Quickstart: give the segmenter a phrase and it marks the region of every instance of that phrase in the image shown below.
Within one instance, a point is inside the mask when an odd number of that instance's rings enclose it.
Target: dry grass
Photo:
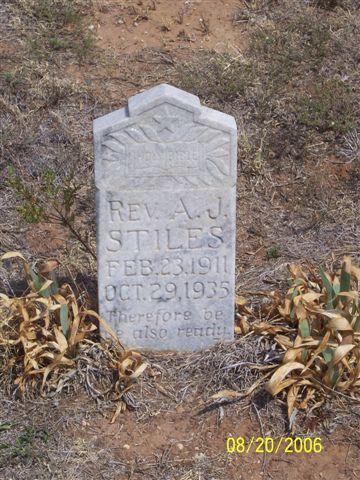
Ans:
[[[263,362],[269,344],[266,339],[250,337],[248,338],[240,338],[231,345],[219,345],[207,350],[190,354],[181,354],[172,352],[157,354],[153,353],[144,355],[151,367],[144,375],[144,380],[141,384],[141,389],[136,396],[139,408],[137,415],[140,420],[146,419],[155,408],[165,411],[173,410],[175,406],[180,406],[192,401],[198,414],[212,404],[211,396],[222,390],[229,389],[240,391],[246,391],[256,382],[261,386],[262,375],[256,368],[259,363]],[[245,397],[243,405],[248,401]]]
[[[273,395],[286,394],[289,419],[300,409],[317,408],[324,403],[326,397],[333,391],[338,391],[343,395],[356,399],[360,385],[360,363],[359,350],[360,328],[359,291],[360,269],[353,265],[350,258],[345,258],[341,271],[333,274],[312,270],[308,274],[298,267],[291,266],[292,282],[283,306],[277,307],[281,317],[297,329],[296,337],[286,328],[278,324],[270,328],[266,325],[253,328],[275,335],[274,340],[284,351],[281,365],[273,374],[267,385],[267,390]]]
[[[239,151],[245,173],[257,175],[263,170],[286,168],[288,173],[291,164],[297,167],[309,154],[307,147],[310,143],[319,144],[314,154],[328,155],[335,145],[338,153],[344,141],[344,134],[359,129],[359,86],[356,72],[359,17],[355,5],[350,10],[338,8],[335,16],[322,9],[287,0],[286,5],[271,6],[266,2],[258,2],[253,6],[249,5],[237,14],[245,17],[261,15],[266,18],[259,25],[255,24],[250,31],[248,48],[236,56],[205,53],[199,59],[179,65],[179,84],[198,94],[213,107],[224,109],[235,116],[243,130],[243,148]],[[308,21],[315,17],[317,21]]]
[[[37,272],[25,263],[32,291],[14,299],[1,295],[2,314],[0,352],[2,360],[1,386],[10,393],[22,388],[26,402],[14,401],[10,395],[0,397],[3,412],[0,416],[0,472],[12,471],[19,478],[29,471],[41,478],[48,478],[48,469],[59,478],[83,478],[101,471],[105,479],[120,473],[137,478],[147,474],[147,478],[192,478],[193,473],[224,475],[228,468],[228,459],[220,452],[215,458],[201,455],[179,460],[171,452],[172,444],[160,454],[149,457],[136,456],[130,461],[121,460],[115,449],[107,448],[98,449],[94,444],[96,434],[80,436],[83,426],[99,422],[99,412],[107,418],[106,422],[115,421],[125,406],[135,411],[138,428],[157,416],[172,415],[177,411],[193,417],[193,428],[203,429],[210,415],[220,425],[224,418],[242,418],[250,416],[262,435],[285,435],[291,429],[297,432],[320,432],[324,435],[346,425],[347,439],[356,448],[360,404],[352,404],[352,399],[346,395],[330,397],[325,389],[327,403],[312,405],[316,395],[309,395],[309,389],[315,390],[313,383],[304,393],[304,377],[291,375],[291,385],[279,384],[278,391],[295,386],[306,400],[289,395],[294,401],[290,425],[286,420],[284,401],[272,399],[264,389],[264,383],[280,362],[307,362],[310,371],[316,374],[323,341],[314,342],[319,333],[318,316],[325,319],[328,312],[323,305],[331,300],[346,318],[353,309],[349,303],[357,298],[350,290],[350,275],[358,280],[358,271],[348,260],[339,276],[322,274],[323,280],[312,269],[309,274],[291,267],[295,281],[286,299],[278,292],[258,295],[266,301],[250,307],[242,296],[237,298],[239,326],[237,330],[244,335],[229,345],[219,345],[211,349],[190,354],[164,353],[145,355],[150,365],[130,392],[132,381],[143,369],[138,356],[126,354],[119,344],[110,346],[94,337],[93,312],[87,310],[82,300],[78,306],[68,284],[57,291],[56,282],[47,278],[58,264],[53,260],[38,265]],[[340,328],[332,339],[326,334],[327,350],[336,343],[349,338],[351,320],[343,330],[344,316]],[[342,368],[341,375],[350,374],[345,383],[354,385],[349,369],[354,361],[343,356],[336,360],[336,368]],[[324,326],[332,333],[338,323],[334,320]],[[309,308],[305,331],[302,308]],[[356,323],[351,334],[353,342],[357,342]],[[69,315],[57,315],[66,304]],[[69,425],[78,431],[74,439],[69,432]],[[84,392],[95,401],[92,405],[84,399]],[[345,384],[336,383],[333,387],[346,391]],[[40,385],[42,394],[47,396],[41,401],[38,394]],[[306,329],[310,329],[313,341],[309,339]],[[347,354],[356,352],[347,345]],[[15,378],[17,388],[9,388]],[[60,460],[67,466],[59,470]],[[309,367],[310,358],[315,369]],[[114,401],[118,404],[114,415]]]
[[[246,403],[259,393],[265,398],[263,387],[266,379],[276,369],[267,387],[274,396],[286,390],[290,419],[295,409],[319,408],[333,388],[344,393],[356,391],[359,382],[358,341],[358,290],[349,288],[351,276],[359,282],[359,269],[346,260],[340,274],[316,274],[314,270],[307,274],[297,267],[291,267],[294,282],[283,304],[280,292],[272,292],[269,301],[249,308],[243,296],[237,298],[239,326],[235,329],[244,336],[231,345],[221,345],[205,351],[191,354],[148,354],[150,369],[135,396],[127,392],[146,367],[138,354],[125,351],[121,344],[109,345],[100,342],[96,334],[98,321],[108,328],[94,311],[87,309],[85,303],[76,299],[70,285],[64,284],[60,289],[53,275],[53,270],[58,267],[58,261],[52,260],[39,264],[36,271],[20,254],[10,253],[3,256],[3,262],[17,257],[23,264],[30,288],[29,292],[14,298],[2,294],[0,339],[2,364],[1,381],[3,388],[11,394],[20,393],[22,397],[36,394],[55,395],[75,388],[76,383],[84,387],[88,394],[98,402],[120,401],[113,422],[126,405],[138,409],[138,419],[146,418],[155,406],[166,411],[187,402],[189,398],[197,398],[199,411],[205,412],[224,404],[242,400]],[[283,366],[276,366],[281,359]],[[270,296],[263,292],[262,298]],[[301,376],[296,373],[301,368]]]
[[[84,21],[84,13],[90,13],[92,2],[84,1],[67,2],[60,0],[2,2],[0,10],[3,20],[0,35],[10,40],[8,47],[2,54],[3,60],[0,75],[0,181],[1,203],[4,213],[0,239],[3,251],[22,248],[22,234],[17,231],[20,225],[27,226],[25,222],[37,222],[43,220],[43,209],[33,201],[48,204],[55,191],[58,199],[69,191],[65,186],[77,185],[76,200],[71,213],[76,215],[76,230],[80,233],[84,230],[78,217],[89,218],[88,243],[93,243],[94,234],[91,207],[88,208],[88,197],[93,194],[91,147],[88,131],[91,127],[91,120],[88,115],[95,102],[91,89],[64,74],[69,66],[83,62],[90,49],[92,59],[94,55],[91,45],[86,51],[87,38],[91,33]],[[23,181],[25,196],[9,182],[8,167]],[[47,192],[49,175],[53,177],[53,190]],[[77,262],[80,269],[84,259],[80,257]],[[17,217],[22,222],[13,222]]]
[[[28,207],[14,189],[6,185],[7,167],[11,164],[37,199],[47,202],[45,171],[55,172],[55,186],[73,184],[78,187],[72,208],[75,231],[95,251],[95,231],[92,153],[90,132],[92,118],[124,105],[129,94],[162,81],[174,83],[200,95],[205,103],[234,115],[239,124],[239,161],[241,165],[238,186],[238,286],[240,290],[264,287],[268,281],[279,287],[286,272],[286,262],[308,258],[322,264],[328,262],[332,251],[337,259],[346,253],[355,255],[359,236],[357,209],[360,176],[356,140],[359,128],[357,64],[358,52],[358,14],[353,2],[338,2],[333,10],[288,0],[284,6],[260,1],[249,4],[236,14],[247,22],[236,23],[235,28],[247,28],[248,44],[237,56],[203,51],[197,53],[196,58],[185,50],[177,52],[146,49],[128,56],[93,49],[91,57],[80,59],[74,49],[40,42],[45,53],[38,58],[26,44],[18,44],[17,53],[7,55],[0,82],[2,99],[1,166],[1,203],[4,219],[0,232],[2,250],[16,249],[39,255],[54,250],[51,245],[35,252],[23,241],[24,215],[29,218]],[[6,2],[1,6],[4,17],[10,20],[2,26],[3,35],[17,40],[20,31],[27,37],[37,39],[49,32],[48,37],[75,44],[79,35],[87,35],[92,18],[83,14],[96,10],[97,6],[85,1],[71,3],[76,14],[67,13],[64,1],[56,17],[48,18],[43,6],[52,2],[44,0],[44,5],[36,2]],[[89,269],[86,257],[71,239],[52,253],[60,256],[72,270],[90,278],[95,275],[95,262]],[[86,82],[77,82],[72,71],[87,70]],[[21,214],[15,213],[17,221],[14,226],[14,206]],[[70,255],[70,251],[79,250],[78,256]]]
[[[57,243],[59,228],[44,234],[44,221],[31,226],[24,222],[24,198],[9,184],[8,167],[12,165],[26,186],[46,203],[46,171],[55,172],[54,187],[79,185],[71,209],[76,229],[91,247],[95,248],[95,227],[92,148],[90,132],[92,119],[124,105],[128,96],[164,80],[199,94],[204,103],[234,115],[239,126],[238,228],[237,249],[237,290],[243,294],[261,289],[287,292],[287,263],[308,260],[336,272],[345,253],[359,261],[360,226],[358,213],[359,195],[359,83],[357,69],[359,57],[359,15],[355,1],[267,2],[261,0],[247,3],[234,12],[234,27],[248,39],[247,47],[239,47],[238,54],[148,49],[129,55],[98,51],[90,26],[98,5],[90,1],[37,0],[4,0],[0,6],[0,34],[8,47],[0,52],[0,207],[3,213],[0,228],[0,251],[20,250],[30,259],[58,256],[61,260],[60,275],[71,280],[80,303],[90,301],[96,311],[96,264],[73,237]],[[59,435],[57,429],[60,424],[64,433],[71,423],[78,428],[98,411],[112,419],[117,394],[113,389],[113,352],[106,353],[97,343],[84,343],[78,352],[73,374],[65,378],[55,398],[22,404],[7,397],[1,399],[1,424],[9,422],[15,425],[2,433],[1,442],[11,446],[1,450],[4,476],[18,478],[30,475],[40,478],[90,478],[98,466],[105,479],[116,476],[190,479],[215,475],[206,461],[176,466],[169,457],[136,459],[131,467],[107,450],[100,450],[87,442],[74,443],[65,435]],[[256,423],[260,421],[265,431],[281,434],[289,430],[284,398],[273,399],[263,388],[262,372],[254,364],[274,368],[281,360],[283,351],[270,333],[257,336],[251,331],[233,344],[194,354],[149,355],[150,367],[133,390],[122,395],[129,407],[135,409],[137,421],[145,423],[156,414],[191,405],[194,413],[207,412],[197,417],[202,421],[212,415],[220,421],[224,412],[240,419],[249,411]],[[297,410],[296,427],[301,431],[331,432],[338,427],[345,428],[353,445],[358,441],[359,407],[340,394],[315,411]],[[14,267],[10,273],[0,266],[0,289],[9,298],[23,295],[22,269]],[[240,331],[250,320],[268,321],[274,312],[267,297],[252,297],[253,313],[239,312],[244,317]],[[74,389],[79,396],[85,391],[97,401],[78,409],[65,408]],[[258,389],[245,398],[210,397],[227,390],[244,393],[259,379]],[[281,327],[288,327],[295,340],[297,327],[286,322]],[[226,460],[218,473],[220,479],[226,474]],[[11,380],[20,375],[14,371]]]
[[[42,264],[36,272],[19,253],[11,252],[2,256],[0,260],[18,259],[22,262],[30,290],[19,297],[10,297],[4,294],[0,294],[0,357],[1,361],[0,386],[11,395],[25,397],[37,395],[57,395],[64,389],[68,390],[76,381],[84,386],[89,395],[99,401],[111,400],[117,402],[117,407],[112,419],[113,423],[119,414],[126,409],[127,392],[131,389],[135,380],[140,376],[147,366],[137,352],[126,351],[116,336],[97,313],[89,309],[76,298],[70,284],[63,284],[60,288],[52,273],[59,264],[55,259]],[[112,339],[113,343],[99,341],[98,324]]]
[[[201,52],[196,60],[183,59],[178,68],[177,83],[198,94],[205,103],[235,116],[239,127],[238,228],[238,291],[279,287],[285,289],[284,280],[287,262],[303,262],[306,258],[329,268],[347,253],[359,259],[357,246],[360,238],[360,225],[357,213],[360,174],[356,141],[359,130],[359,83],[357,74],[359,18],[356,2],[338,2],[334,10],[322,8],[314,3],[289,1],[279,4],[260,1],[248,3],[236,12],[235,26],[247,36],[249,45],[236,55]]]

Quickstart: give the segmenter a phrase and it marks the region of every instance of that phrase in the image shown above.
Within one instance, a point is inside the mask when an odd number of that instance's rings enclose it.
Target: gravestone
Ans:
[[[97,198],[99,305],[100,313],[126,346],[159,350],[173,349],[183,351],[195,350],[233,339],[234,318],[235,214],[237,138],[235,119],[223,113],[201,106],[198,97],[168,85],[163,84],[130,98],[127,107],[94,120],[95,175]]]

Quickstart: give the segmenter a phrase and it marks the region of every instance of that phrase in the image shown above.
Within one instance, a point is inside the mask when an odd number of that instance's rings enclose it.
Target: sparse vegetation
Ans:
[[[46,444],[48,440],[48,432],[35,426],[28,426],[23,429],[21,434],[18,436],[13,444],[7,443],[0,444],[0,450],[4,450],[5,454],[3,459],[0,458],[0,467],[7,462],[10,462],[17,459],[23,460],[28,459],[41,458],[43,454],[41,447],[46,448]],[[10,424],[9,428],[11,428]]]
[[[64,40],[60,39],[57,37],[51,37],[49,40],[49,44],[52,49],[55,50],[64,50],[68,48],[69,46],[69,44]]]
[[[94,257],[93,249],[89,245],[89,241],[74,223],[74,216],[81,208],[81,198],[76,194],[84,183],[79,183],[79,171],[87,170],[87,180],[92,171],[86,167],[91,149],[84,142],[85,133],[80,133],[72,128],[76,123],[80,124],[84,102],[91,98],[85,85],[80,86],[63,73],[63,60],[66,53],[68,61],[83,62],[89,54],[94,58],[94,36],[85,21],[85,15],[90,13],[93,6],[92,0],[78,0],[71,2],[60,0],[21,1],[5,2],[3,9],[4,18],[16,18],[16,29],[23,32],[23,43],[27,60],[16,63],[0,76],[0,140],[0,161],[2,185],[13,191],[16,198],[15,208],[22,218],[31,223],[47,221],[66,226]],[[85,190],[91,190],[91,182],[86,182]],[[49,173],[53,177],[50,183]]]
[[[240,96],[245,94],[246,90],[254,79],[254,74],[252,66],[244,63],[228,54],[212,55],[206,52],[199,62],[186,62],[180,65],[178,70],[180,86],[186,90],[194,92],[201,97],[218,105],[222,105],[236,100]]]
[[[335,390],[354,395],[360,387],[359,378],[360,365],[359,361],[360,343],[360,310],[359,295],[360,269],[353,265],[350,258],[345,258],[340,272],[328,274],[321,269],[317,272],[313,270],[306,274],[300,267],[291,266],[292,285],[287,294],[284,304],[278,307],[278,312],[289,324],[297,329],[296,338],[289,342],[289,335],[286,330],[278,329],[274,339],[284,351],[282,365],[277,368],[268,383],[267,388],[271,395],[286,394],[289,420],[291,419],[295,410],[309,408],[309,403],[320,406],[331,391]]]
[[[357,116],[354,110],[354,100],[349,87],[343,82],[339,80],[331,80],[315,84],[313,89],[313,93],[299,98],[296,105],[298,122],[321,132],[332,130],[338,134],[342,134],[350,132],[355,128],[357,120]]]
[[[75,0],[70,2],[66,0],[25,0],[27,1],[16,0],[15,2],[11,2],[10,11],[19,18],[25,32],[25,40],[31,57],[36,60],[51,60],[52,52],[70,50],[77,56],[78,61],[82,61],[89,54],[94,55],[94,37],[92,33],[84,22],[84,16],[90,12],[93,7],[93,0]]]
[[[53,260],[46,262],[36,271],[33,266],[29,265],[21,254],[16,252],[10,252],[0,257],[0,261],[16,259],[22,262],[30,292],[15,298],[2,294],[0,300],[0,356],[1,362],[0,383],[4,389],[11,392],[16,391],[23,397],[38,391],[42,392],[61,391],[64,387],[77,373],[77,368],[94,362],[92,355],[97,353],[103,358],[98,374],[98,382],[107,382],[106,395],[111,395],[111,391],[120,401],[125,384],[128,390],[130,385],[147,367],[137,352],[126,351],[110,328],[98,314],[79,302],[70,286],[66,284],[59,286],[57,281],[51,274],[59,265],[59,261]],[[99,342],[99,323],[113,340],[113,344]],[[122,399],[116,411],[116,417],[126,406]],[[113,371],[104,375],[107,368]],[[113,381],[114,374],[118,376],[117,380]],[[94,389],[101,396],[98,389]]]
[[[275,259],[280,257],[281,255],[281,254],[278,247],[277,246],[273,246],[269,248],[266,253],[267,259]]]
[[[58,177],[54,170],[46,169],[37,180],[36,184],[32,182],[25,182],[17,172],[16,174],[13,166],[9,166],[7,184],[14,192],[20,200],[20,204],[17,208],[18,212],[27,223],[38,223],[42,221],[59,225],[69,230],[73,236],[78,240],[88,253],[90,253],[96,260],[96,255],[85,236],[78,230],[75,221],[75,214],[74,207],[79,191],[84,185],[74,180],[74,172],[70,172],[67,177]]]
[[[258,2],[253,8],[249,5],[243,10],[237,10],[236,18],[251,18],[259,8],[266,14],[269,21],[266,25],[252,30],[247,50],[244,55],[234,56],[218,54],[204,54],[201,59],[183,64],[179,67],[179,85],[198,94],[215,108],[224,108],[233,113],[239,112],[240,124],[246,125],[247,130],[257,133],[247,137],[251,146],[243,160],[244,173],[258,174],[259,170],[254,167],[261,143],[262,163],[267,165],[267,169],[285,164],[296,163],[307,156],[306,145],[313,142],[323,146],[317,153],[325,155],[335,147],[339,151],[343,135],[359,128],[358,86],[355,61],[357,57],[355,36],[359,41],[356,15],[339,10],[336,21],[320,10],[315,11],[290,1],[288,7],[293,9],[289,15],[284,7],[267,8],[266,2]],[[316,15],[316,21],[310,20],[311,15]],[[326,132],[326,138],[318,138]]]
[[[93,3],[88,0],[76,0],[70,3],[65,0],[28,0],[25,4],[25,12],[29,15],[34,17],[38,21],[47,23],[59,29],[69,25],[76,24],[80,22],[82,18],[82,9],[87,8]]]
[[[86,478],[90,476],[192,480],[196,478],[239,478],[239,458],[231,465],[228,458],[220,459],[218,440],[238,425],[238,419],[252,412],[253,421],[246,434],[278,434],[317,432],[324,438],[336,428],[346,436],[347,445],[328,442],[325,453],[342,448],[344,477],[358,464],[359,404],[354,401],[358,388],[359,329],[358,274],[360,230],[358,213],[360,172],[359,111],[359,13],[357,0],[250,1],[217,10],[215,19],[212,11],[197,10],[198,2],[179,2],[63,0],[3,0],[0,4],[2,46],[0,52],[0,252],[22,251],[27,260],[5,256],[0,266],[0,478]],[[239,132],[239,161],[237,241],[237,341],[194,354],[145,354],[151,365],[134,385],[129,377],[144,366],[139,355],[130,356],[120,347],[101,342],[97,331],[96,302],[96,270],[94,258],[95,230],[91,120],[125,105],[127,97],[161,82],[171,83],[200,96],[203,103],[236,116]],[[310,475],[301,471],[306,462],[293,458],[281,471],[277,458],[265,458],[259,469],[277,479]],[[197,444],[186,433],[194,428],[194,439],[203,437],[207,456],[192,456]],[[170,422],[176,439],[164,444],[155,435],[168,431]],[[249,457],[241,466],[243,476],[252,476],[256,470]],[[114,430],[105,430],[125,408],[131,410]],[[286,264],[303,264],[291,267],[292,284],[288,288]],[[121,441],[128,436],[137,440],[136,450]],[[354,261],[346,260],[342,272],[340,260],[347,253]],[[66,228],[72,235],[61,238]],[[23,283],[23,264],[27,283]]]

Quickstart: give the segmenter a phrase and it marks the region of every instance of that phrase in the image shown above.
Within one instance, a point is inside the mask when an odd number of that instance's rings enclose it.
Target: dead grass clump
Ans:
[[[2,256],[0,260],[21,259],[29,285],[29,291],[20,297],[11,297],[0,293],[0,356],[1,362],[0,381],[8,391],[18,392],[22,397],[36,393],[47,394],[61,391],[72,378],[80,379],[93,396],[107,398],[112,395],[119,403],[116,416],[127,406],[121,399],[131,387],[134,380],[143,372],[147,365],[143,363],[138,353],[125,350],[115,335],[98,314],[78,302],[70,285],[65,284],[60,287],[51,276],[52,271],[59,265],[54,259],[44,263],[37,273],[25,260],[21,253],[11,252]],[[115,343],[100,342],[98,330],[99,323],[112,338]],[[106,389],[101,391],[99,385],[106,382]],[[102,361],[98,363],[100,356]]]
[[[278,313],[273,317],[273,321],[253,325],[254,331],[261,334],[273,336],[274,341],[283,350],[282,365],[276,368],[267,385],[267,390],[274,396],[279,396],[287,401],[288,415],[292,422],[298,410],[314,409],[323,404],[333,390],[353,399],[360,389],[360,308],[359,295],[360,269],[351,263],[350,257],[345,257],[341,270],[330,274],[323,271],[310,268],[308,273],[293,264],[289,267],[292,278],[292,285],[287,294],[284,303],[279,301],[279,295],[273,295],[273,307],[277,305],[276,309]]]
[[[342,153],[347,159],[349,163],[356,161],[360,163],[360,132],[354,131],[344,136],[344,144],[342,148]]]

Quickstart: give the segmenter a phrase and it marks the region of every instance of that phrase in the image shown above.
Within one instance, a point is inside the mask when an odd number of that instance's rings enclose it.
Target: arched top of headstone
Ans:
[[[94,137],[97,185],[112,184],[124,189],[190,189],[214,187],[224,184],[234,184],[236,176],[236,164],[233,160],[236,156],[236,124],[234,118],[221,112],[200,105],[199,97],[167,84],[162,84],[129,99],[128,106],[99,118],[94,121]]]
[[[146,110],[152,105],[154,106],[164,102],[177,103],[185,107],[188,105],[191,108],[200,108],[200,101],[198,97],[192,94],[167,84],[161,84],[141,93],[138,94],[130,98],[128,102],[129,114],[132,115],[136,115],[141,113]]]

